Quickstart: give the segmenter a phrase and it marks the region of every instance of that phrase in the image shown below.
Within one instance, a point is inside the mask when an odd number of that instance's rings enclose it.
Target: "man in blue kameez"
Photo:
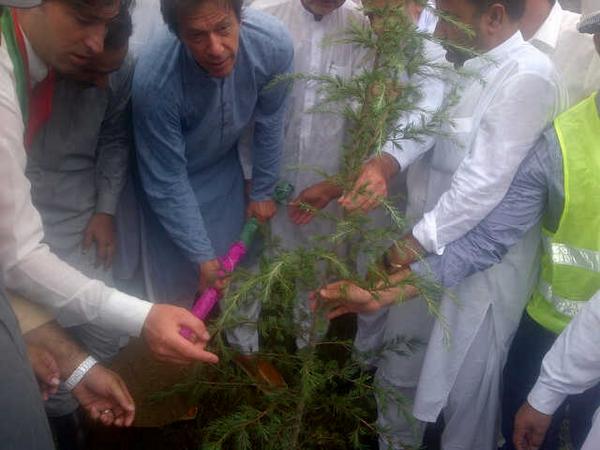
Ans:
[[[174,301],[181,305],[191,306],[195,292],[208,286],[223,287],[218,256],[224,255],[231,243],[238,240],[246,217],[255,217],[264,223],[277,211],[272,196],[279,174],[287,91],[285,82],[268,86],[277,77],[292,72],[293,44],[283,25],[271,16],[252,10],[241,11],[241,0],[161,0],[161,11],[170,32],[164,30],[140,55],[133,82],[133,112],[139,174],[149,207],[145,215],[145,252],[150,285],[154,299]],[[253,154],[253,182],[246,202],[243,176],[237,152],[237,141],[250,121],[254,119]],[[229,333],[229,342],[244,355],[258,351],[258,334],[246,326]]]

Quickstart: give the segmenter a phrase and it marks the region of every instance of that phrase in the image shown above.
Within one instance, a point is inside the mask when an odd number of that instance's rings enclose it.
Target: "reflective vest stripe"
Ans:
[[[572,318],[577,314],[586,303],[583,301],[567,299],[559,296],[553,293],[552,286],[542,279],[541,277],[537,288],[539,293],[550,303],[551,303],[558,312]]]
[[[551,240],[548,236],[544,236],[543,241],[544,245],[544,249],[551,259],[554,264],[566,265],[600,273],[600,252],[587,249],[584,249],[568,246],[562,243],[551,242]]]

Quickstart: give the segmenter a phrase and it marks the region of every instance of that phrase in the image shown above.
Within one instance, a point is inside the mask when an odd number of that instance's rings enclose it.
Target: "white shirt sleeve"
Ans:
[[[505,86],[501,86],[479,124],[471,149],[454,174],[450,188],[442,195],[433,209],[426,213],[421,221],[417,223],[413,229],[413,235],[427,251],[442,254],[445,245],[461,237],[481,221],[503,198],[521,162],[558,111],[560,103],[560,87],[552,81],[535,73],[523,72],[510,77]]]
[[[415,75],[410,82],[419,87],[422,96],[415,109],[408,114],[401,117],[397,125],[399,129],[412,125],[417,128],[426,126],[431,121],[433,116],[442,106],[444,100],[445,84],[436,67],[425,68],[422,74]],[[420,139],[401,139],[396,142],[388,141],[383,147],[383,151],[393,157],[398,163],[402,172],[428,151],[435,144],[435,135],[425,135]],[[440,45],[429,41],[425,41],[425,54],[427,59],[435,64],[443,64],[445,52]]]
[[[598,292],[583,308],[559,337],[545,357],[543,361],[539,378],[528,396],[528,401],[530,405],[543,414],[552,415],[558,408],[567,396],[581,393],[597,384],[600,380],[600,292]]]
[[[26,155],[22,140],[24,128],[16,92],[11,63],[5,48],[0,45],[0,275],[5,286],[31,301],[50,307],[65,320],[65,326],[91,322],[109,329],[135,335],[139,335],[152,304],[119,292],[98,281],[91,280],[52,254],[47,246],[42,244],[43,232],[41,217],[33,205],[30,193],[30,185],[25,175]]]

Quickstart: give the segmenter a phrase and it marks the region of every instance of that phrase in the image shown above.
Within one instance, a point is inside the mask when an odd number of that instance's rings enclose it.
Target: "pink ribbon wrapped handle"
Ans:
[[[214,288],[208,288],[203,292],[201,296],[197,298],[191,311],[193,315],[203,321],[212,310],[221,297],[220,293]],[[222,269],[225,274],[229,274],[233,272],[241,260],[245,255],[247,251],[246,245],[242,241],[238,241],[231,245],[227,254],[219,259]],[[188,328],[181,328],[180,334],[187,339],[191,339],[193,332]]]

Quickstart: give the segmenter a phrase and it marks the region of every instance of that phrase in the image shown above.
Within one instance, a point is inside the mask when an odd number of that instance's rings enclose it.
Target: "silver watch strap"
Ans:
[[[64,385],[68,391],[72,391],[76,387],[86,374],[98,361],[92,356],[88,356],[73,372],[65,382]]]

